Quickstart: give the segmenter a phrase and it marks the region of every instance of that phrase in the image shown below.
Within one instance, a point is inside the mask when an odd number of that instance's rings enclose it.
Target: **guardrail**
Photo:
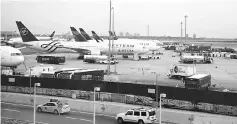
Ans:
[[[195,105],[188,101],[169,99],[163,98],[162,103],[163,107],[168,108],[180,109],[187,110],[198,111],[212,113],[228,115],[237,116],[237,107],[235,106],[229,106],[219,105],[204,103],[199,103]],[[152,100],[152,98],[141,96],[130,95],[124,94],[109,93],[103,92],[97,92],[96,94],[96,98],[99,102],[100,101],[119,102],[120,103],[132,104],[139,105],[156,107],[158,104]],[[36,94],[52,96],[63,97],[78,99],[93,100],[93,97],[94,93],[90,91],[72,90],[55,89],[43,88],[38,87],[36,91],[38,93]],[[8,86],[1,86],[1,91],[6,92],[13,92],[18,93],[33,94],[33,88],[28,87]]]

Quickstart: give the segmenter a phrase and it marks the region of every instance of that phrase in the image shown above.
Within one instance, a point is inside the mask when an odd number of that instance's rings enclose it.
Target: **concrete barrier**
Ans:
[[[165,123],[169,122],[181,124],[187,124],[192,122],[196,124],[199,124],[200,120],[203,123],[207,123],[224,124],[222,123],[229,124],[237,124],[237,117],[224,116],[220,115],[209,114],[196,112],[184,111],[180,110],[166,109],[162,108],[162,121],[167,122]],[[103,102],[96,101],[96,112],[97,114],[101,114],[113,116],[121,112],[125,112],[129,109],[134,108],[138,108],[142,107],[147,108],[147,107],[135,105],[130,105],[121,103]],[[52,98],[56,98],[60,99],[67,100],[72,110],[88,112],[92,113],[93,111],[93,101],[84,100],[72,99],[68,98],[58,97],[45,96],[37,95],[37,104],[43,104],[47,102]],[[33,105],[33,95],[23,94],[11,93],[1,92],[1,100],[4,102],[8,102],[20,104]],[[158,120],[159,118],[159,109],[156,110],[157,116]],[[220,121],[216,121],[217,118]]]

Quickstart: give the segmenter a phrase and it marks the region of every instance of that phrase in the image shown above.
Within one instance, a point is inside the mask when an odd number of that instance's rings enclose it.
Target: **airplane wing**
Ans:
[[[77,53],[90,54],[91,52],[91,50],[80,48],[75,48],[62,46],[58,46],[58,48],[64,48],[72,50],[77,52]]]
[[[27,47],[18,47],[20,48],[15,48],[19,50],[26,48]]]
[[[6,41],[1,41],[1,43],[5,43],[8,47],[8,45],[12,46],[15,45]]]

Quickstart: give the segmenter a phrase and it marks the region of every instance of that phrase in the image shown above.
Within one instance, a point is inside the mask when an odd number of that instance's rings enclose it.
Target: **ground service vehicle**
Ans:
[[[108,56],[100,55],[84,55],[84,58],[83,62],[94,63],[98,63],[105,64],[109,62],[108,59],[110,58]],[[113,64],[118,63],[118,59],[114,57],[112,57],[110,63]]]
[[[175,78],[179,79],[189,77],[196,74],[196,68],[195,66],[179,65],[173,65],[169,71],[167,76],[170,78]]]
[[[197,55],[193,56],[187,56],[185,55],[180,57],[180,62],[183,63],[213,63],[213,58],[205,56],[195,56]]]
[[[109,62],[109,60],[107,59],[103,59],[105,60],[100,60],[99,63],[102,64],[108,64]],[[110,64],[115,64],[115,61],[114,60],[110,60]]]
[[[156,117],[155,109],[149,108],[151,109],[140,108],[136,108],[138,109],[130,109],[126,112],[125,113],[121,113],[117,114],[116,119],[118,123],[118,124],[122,124],[124,122],[134,122],[140,124],[154,123],[157,120]]]
[[[52,102],[48,102],[42,105],[38,105],[37,107],[37,111],[40,112],[48,112],[56,114],[67,113],[71,112],[70,111],[70,107],[67,102],[65,102],[58,100],[51,100],[53,99],[49,100]]]
[[[237,54],[234,54],[230,55],[230,58],[233,59],[237,59]]]
[[[194,75],[190,77],[184,79],[185,87],[185,88],[194,89],[209,89],[211,85],[211,75],[207,74],[197,74],[195,75]]]
[[[36,57],[37,62],[40,63],[45,63],[54,64],[65,63],[65,56],[60,56],[46,55],[40,55]]]
[[[146,55],[141,55],[139,56],[139,60],[143,60],[156,59],[160,59],[160,56],[153,54],[154,55],[150,54],[144,54]]]

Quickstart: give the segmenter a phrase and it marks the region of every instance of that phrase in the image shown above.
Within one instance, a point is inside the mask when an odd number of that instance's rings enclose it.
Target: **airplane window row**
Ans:
[[[140,43],[140,45],[149,45],[149,43]]]
[[[11,56],[22,56],[22,54],[20,53],[11,53]]]

